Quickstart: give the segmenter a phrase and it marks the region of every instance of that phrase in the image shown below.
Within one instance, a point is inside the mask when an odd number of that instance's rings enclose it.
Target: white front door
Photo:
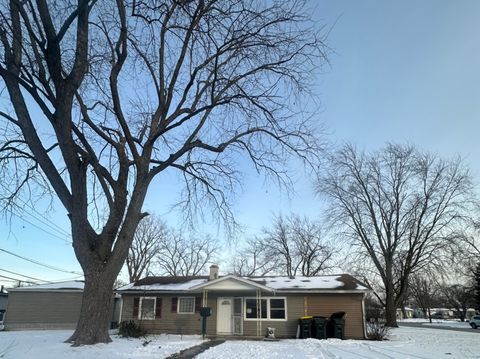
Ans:
[[[233,303],[233,298],[219,297],[217,304],[217,334],[232,334],[232,325]]]

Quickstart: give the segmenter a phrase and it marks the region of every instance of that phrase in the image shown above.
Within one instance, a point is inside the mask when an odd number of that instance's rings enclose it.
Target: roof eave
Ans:
[[[368,293],[372,291],[373,290],[367,289],[343,290],[344,289],[342,289],[276,289],[276,293],[315,293],[322,294],[320,293],[329,294],[357,294]]]

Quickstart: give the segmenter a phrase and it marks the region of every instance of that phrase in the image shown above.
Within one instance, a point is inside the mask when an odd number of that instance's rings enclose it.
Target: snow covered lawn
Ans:
[[[471,328],[468,321],[462,322],[459,320],[453,319],[449,320],[441,319],[432,319],[432,323],[430,323],[428,319],[405,319],[401,320],[398,320],[399,324],[404,323],[410,323],[419,324],[425,326],[429,326],[433,327],[437,326],[457,328]]]
[[[248,341],[239,341],[233,340],[212,348],[196,357],[200,359],[235,359],[290,358],[300,359],[325,358],[394,358],[398,359],[415,358],[480,358],[480,330],[473,332],[465,332],[427,328],[402,327],[391,331],[390,341],[378,342],[354,340],[341,341],[337,339],[321,340],[312,339],[302,340],[282,340],[278,342]],[[144,346],[145,339],[125,339],[112,335],[113,343],[73,348],[62,342],[72,333],[68,331],[15,331],[13,332],[0,332],[0,358],[65,359],[63,358],[84,359],[96,358],[101,359],[117,358],[122,359],[161,359],[181,350],[202,343],[201,337],[195,336],[161,335],[147,337],[148,344]]]
[[[200,336],[159,335],[149,336],[146,339],[149,343],[144,345],[145,339],[128,339],[119,337],[116,335],[111,335],[113,342],[109,344],[99,344],[92,346],[76,347],[72,347],[68,344],[63,343],[72,333],[72,331],[58,330],[46,330],[44,331],[9,331],[0,332],[0,358],[5,359],[9,358],[60,359],[70,358],[75,359],[85,359],[96,358],[100,359],[147,358],[163,358],[189,347],[199,344],[203,341]]]
[[[357,358],[394,358],[398,359],[415,358],[480,358],[480,331],[472,333],[424,328],[403,327],[391,331],[391,340],[381,342],[348,340],[342,341],[337,339],[319,340],[314,339],[298,340],[284,340],[277,342],[231,341],[211,349],[199,355],[198,359],[227,359],[293,358],[297,359],[312,358],[340,358],[344,359]]]

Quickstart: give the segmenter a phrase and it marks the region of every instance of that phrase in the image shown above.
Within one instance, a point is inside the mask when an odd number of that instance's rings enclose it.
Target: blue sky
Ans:
[[[477,182],[480,177],[480,148],[478,139],[480,132],[480,1],[472,0],[451,1],[437,0],[408,1],[362,0],[311,1],[314,20],[319,26],[325,24],[332,28],[327,41],[332,50],[330,57],[331,67],[323,69],[315,90],[321,100],[321,107],[315,120],[325,123],[332,144],[350,141],[368,149],[379,149],[387,141],[409,143],[446,157],[461,155],[470,166]],[[255,173],[246,174],[243,189],[234,200],[234,209],[238,220],[245,228],[244,238],[258,232],[262,226],[270,223],[274,214],[295,212],[315,218],[321,215],[323,205],[314,195],[311,182],[300,169],[292,174],[296,184],[295,193],[281,193],[270,183],[265,184]],[[59,226],[68,231],[68,224],[63,210],[59,207],[39,222],[26,215],[25,220],[17,219],[12,222],[11,227],[4,222],[0,223],[0,248],[55,266],[74,271],[79,270],[71,246],[58,237],[58,231],[46,226],[45,221]],[[29,263],[0,251],[0,268],[48,280],[71,278],[76,275],[58,272]],[[145,205],[147,209],[167,218],[169,224],[177,221],[178,213],[168,213],[177,192],[176,183],[159,183],[166,191],[153,190]],[[26,220],[37,224],[57,236],[41,231]],[[210,226],[209,232],[223,238],[214,226]],[[0,275],[16,277],[0,270]]]

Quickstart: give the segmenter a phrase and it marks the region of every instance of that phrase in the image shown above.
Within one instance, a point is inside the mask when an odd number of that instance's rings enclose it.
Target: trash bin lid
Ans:
[[[345,315],[346,313],[342,311],[338,311],[340,312],[335,312],[331,314],[330,319],[342,319]]]
[[[311,319],[314,317],[310,316],[303,316],[298,319],[305,320]]]

